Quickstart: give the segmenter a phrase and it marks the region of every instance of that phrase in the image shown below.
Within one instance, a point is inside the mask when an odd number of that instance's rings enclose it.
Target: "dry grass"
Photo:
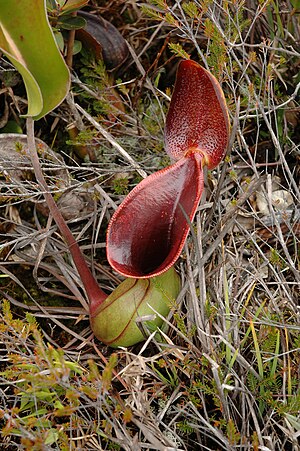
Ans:
[[[1,337],[0,414],[2,425],[2,449],[51,450],[244,450],[297,450],[300,432],[299,351],[299,236],[300,232],[299,187],[299,55],[300,31],[298,2],[200,1],[191,2],[152,2],[150,13],[141,2],[113,1],[98,9],[108,18],[112,16],[129,43],[132,59],[119,75],[124,83],[118,89],[125,111],[110,115],[105,114],[107,88],[87,84],[87,78],[78,71],[73,81],[74,100],[72,96],[41,126],[40,135],[51,147],[64,152],[64,162],[43,159],[47,180],[55,193],[69,209],[69,224],[80,243],[103,288],[109,292],[119,282],[105,261],[105,227],[114,210],[128,190],[142,177],[169,163],[163,152],[163,126],[179,54],[185,51],[212,71],[221,81],[229,107],[232,125],[231,143],[226,159],[219,169],[206,174],[206,189],[183,254],[176,266],[182,277],[182,290],[167,321],[168,333],[151,333],[146,342],[131,349],[110,350],[94,339],[89,328],[86,300],[62,239],[51,221],[43,218],[42,198],[28,167],[16,175],[20,162],[1,158],[1,232],[2,236],[1,295],[10,302],[10,311],[5,301],[0,326]],[[66,125],[75,122],[82,132],[83,141],[96,158],[92,163],[66,154]],[[55,175],[59,169],[67,175],[62,186],[57,185]]]

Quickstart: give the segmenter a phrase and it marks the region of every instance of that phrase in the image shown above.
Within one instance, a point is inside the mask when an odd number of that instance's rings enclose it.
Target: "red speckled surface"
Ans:
[[[198,154],[192,154],[169,167],[151,175],[137,185],[125,199],[115,213],[112,218],[108,228],[107,241],[107,256],[112,267],[120,273],[128,277],[143,278],[160,274],[168,269],[173,265],[180,254],[190,227],[184,214],[192,221],[203,190],[203,174],[201,161],[203,157]]]
[[[202,152],[204,155],[204,163],[211,169],[218,165],[221,160],[224,156],[228,144],[229,126],[229,120],[225,100],[221,89],[215,77],[194,61],[186,60],[180,62],[178,69],[174,90],[166,120],[165,135],[165,145],[167,153],[176,160],[182,158],[189,150]]]

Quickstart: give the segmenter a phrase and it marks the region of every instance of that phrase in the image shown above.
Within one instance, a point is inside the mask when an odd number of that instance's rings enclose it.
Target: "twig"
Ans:
[[[81,106],[76,103],[75,105],[76,107],[91,124],[101,133],[104,137],[132,166],[143,178],[147,178],[147,174],[134,160],[125,150],[113,137],[110,133],[105,130],[91,115],[84,110]]]
[[[201,260],[201,264],[204,265],[219,245],[224,237],[232,227],[235,220],[235,218],[238,213],[239,209],[246,201],[258,188],[264,182],[266,178],[265,176],[262,176],[258,179],[253,179],[248,186],[247,191],[243,193],[237,201],[235,205],[225,214],[220,222],[215,226],[213,230],[204,237],[203,242],[205,243],[221,228],[223,229],[219,232],[217,238],[213,241]],[[223,228],[222,228],[222,224],[225,224]]]
[[[77,30],[73,29],[69,31],[67,43],[67,49],[66,62],[70,69],[72,68],[73,58],[74,47],[75,35],[76,31]],[[77,13],[77,11],[75,11],[71,13],[71,16],[76,17]]]

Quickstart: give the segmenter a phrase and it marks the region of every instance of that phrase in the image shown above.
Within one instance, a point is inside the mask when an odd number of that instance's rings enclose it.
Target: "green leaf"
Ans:
[[[69,89],[70,81],[70,75],[67,67],[59,51],[46,14],[45,0],[0,0],[0,48],[21,74],[25,84],[28,100],[28,111],[26,116],[31,116],[36,120],[40,119],[59,105],[65,97]]]
[[[57,442],[59,438],[59,435],[56,429],[52,428],[48,431],[44,444],[47,445],[51,445]]]
[[[55,0],[46,0],[46,2],[47,10],[51,10],[50,11],[55,9],[57,8],[57,4]]]
[[[64,406],[58,399],[56,402],[55,400],[54,407],[59,410],[64,410]]]
[[[84,28],[86,24],[86,20],[84,18],[77,16],[65,15],[60,17],[58,22],[57,25],[58,27],[67,30],[75,30],[79,29]]]
[[[81,41],[76,40],[74,41],[73,50],[73,55],[75,55],[82,51],[82,45]]]
[[[55,39],[57,44],[60,51],[63,52],[64,48],[64,39],[62,33],[58,31],[55,31],[54,34]]]
[[[0,133],[15,133],[22,134],[23,132],[22,128],[20,126],[17,122],[13,120],[9,120],[6,125],[2,128],[0,129]],[[6,275],[1,275],[2,277]]]
[[[190,57],[187,52],[183,49],[181,45],[177,43],[170,43],[169,46],[170,50],[176,55],[185,59],[190,59]]]
[[[297,10],[299,10],[300,8],[300,0],[291,0],[291,3],[294,9],[295,8]]]
[[[62,12],[70,12],[75,11],[81,8],[87,4],[88,4],[89,0],[69,0],[65,2],[61,9],[62,9]]]

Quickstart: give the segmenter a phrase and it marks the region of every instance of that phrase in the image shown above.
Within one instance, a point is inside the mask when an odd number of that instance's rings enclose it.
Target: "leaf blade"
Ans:
[[[66,96],[70,85],[70,75],[67,67],[59,51],[46,14],[45,0],[13,0],[9,2],[0,0],[0,47],[4,53],[16,67],[23,77],[28,97],[29,106],[26,116],[32,116],[36,121],[58,106]]]

